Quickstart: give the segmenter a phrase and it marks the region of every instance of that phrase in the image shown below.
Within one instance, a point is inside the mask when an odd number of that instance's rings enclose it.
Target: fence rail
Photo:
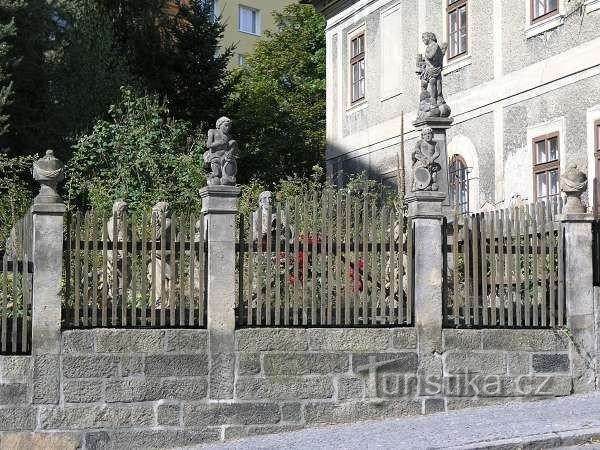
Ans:
[[[32,214],[27,214],[15,224],[8,239],[4,251],[0,253],[0,354],[26,354],[30,352],[31,346],[32,293],[33,267],[31,260],[32,224]]]
[[[67,216],[65,251],[65,291],[63,307],[64,326],[68,328],[93,327],[204,327],[206,323],[205,291],[205,241],[204,224],[197,215],[182,216],[151,213],[138,215],[125,212],[110,216],[90,211],[86,213],[77,212]]]
[[[451,223],[445,223],[444,228],[447,245],[445,253],[444,324],[448,327],[558,327],[566,324],[563,270],[563,246],[561,225],[553,219],[561,205],[541,202],[532,205],[469,215],[455,214]]]
[[[413,324],[411,275],[412,267],[412,233],[407,233],[408,223],[403,212],[392,208],[381,207],[376,200],[358,200],[347,194],[326,191],[323,195],[310,193],[295,201],[263,208],[240,220],[240,241],[238,247],[238,292],[237,325],[242,326],[301,327],[310,326],[398,326]]]

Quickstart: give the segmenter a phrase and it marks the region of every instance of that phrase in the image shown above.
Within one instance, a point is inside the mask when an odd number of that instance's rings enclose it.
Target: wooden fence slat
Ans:
[[[344,232],[345,230],[344,247],[345,268],[343,272],[345,277],[344,294],[344,324],[349,325],[350,323],[350,309],[352,294],[350,271],[350,267],[351,255],[350,250],[351,240],[350,236],[351,222],[351,198],[349,193],[346,193],[344,207],[345,211]]]
[[[363,263],[363,287],[361,293],[361,301],[362,305],[360,309],[360,321],[363,325],[367,325],[368,321],[366,318],[366,311],[368,311],[368,300],[369,274],[369,260],[368,256],[369,232],[369,205],[367,197],[365,196],[363,204],[362,227],[362,235],[361,240],[363,248],[361,256]]]
[[[357,326],[359,319],[359,305],[360,297],[359,292],[360,270],[358,247],[359,247],[359,235],[360,219],[358,205],[358,200],[353,200],[353,236],[352,238],[354,246],[353,259],[353,269],[354,279],[352,280],[353,284],[353,308],[352,323]]]
[[[371,266],[371,292],[368,303],[369,303],[367,309],[363,312],[365,324],[374,324],[375,315],[373,313],[376,307],[377,301],[379,297],[379,257],[376,250],[377,242],[377,228],[379,224],[377,217],[378,208],[375,200],[372,201],[372,211],[373,211],[371,223],[371,242],[372,248],[368,264]]]
[[[464,250],[463,252],[464,260],[464,301],[463,308],[465,323],[467,326],[471,325],[472,296],[471,295],[472,291],[471,270],[471,231],[472,217],[468,214],[464,214],[463,239]]]
[[[453,266],[453,315],[454,323],[457,327],[460,322],[460,307],[459,296],[460,283],[458,266],[459,258],[459,239],[460,217],[458,213],[458,209],[455,209],[453,225],[452,244]]]
[[[285,248],[284,253],[285,257],[284,266],[284,324],[286,327],[290,322],[290,295],[292,287],[290,284],[290,254],[289,250],[291,243],[292,237],[290,209],[289,202],[285,201],[285,210],[286,226],[284,231],[285,233]],[[296,231],[296,222],[293,223],[294,229],[294,234]],[[248,301],[252,301],[250,297]]]
[[[479,229],[480,237],[480,253],[481,275],[481,308],[482,306],[481,317],[483,326],[488,326],[489,322],[489,312],[487,292],[488,278],[487,268],[488,264],[487,251],[486,247],[488,242],[487,235],[487,217],[483,212],[480,215]]]
[[[165,263],[168,262],[169,273],[168,292],[168,299],[167,304],[169,308],[169,326],[175,326],[176,307],[177,303],[175,299],[175,287],[176,281],[175,274],[175,270],[177,259],[175,249],[177,224],[178,226],[177,216],[175,212],[173,212],[171,217],[170,236],[167,236],[170,248]]]
[[[137,324],[137,290],[138,284],[137,284],[139,272],[138,267],[138,249],[137,220],[137,215],[133,211],[130,218],[131,228],[131,244],[132,248],[131,257],[131,272],[130,276],[131,280],[131,308],[130,325],[135,327]]]
[[[513,247],[513,224],[514,216],[510,209],[506,209],[506,248],[507,246],[506,256],[507,286],[506,285],[507,293],[507,322],[508,326],[514,326],[514,310],[513,285],[515,284],[516,272],[513,272],[513,264],[514,260]]]
[[[160,326],[164,327],[166,323],[166,308],[168,307],[168,303],[166,300],[167,293],[166,266],[166,256],[167,230],[166,213],[162,212],[160,215],[160,233],[158,237],[160,240]]]
[[[521,248],[523,244],[522,239],[522,228],[521,224],[522,220],[522,210],[519,206],[514,209],[515,224],[516,246],[515,272],[516,278],[515,303],[516,321],[515,325],[519,327],[523,325],[522,318],[523,293],[522,288],[522,271],[521,267],[523,263],[523,258],[521,252]]]
[[[490,214],[490,296],[491,318],[490,323],[493,327],[497,325],[497,273],[496,274],[497,267],[496,263],[497,245],[496,230],[497,212],[493,210]]]
[[[498,294],[499,300],[499,309],[498,307],[499,322],[500,326],[504,326],[506,323],[506,291],[508,282],[508,278],[506,270],[506,249],[505,236],[506,210],[502,208],[498,213],[499,217],[498,226],[498,249],[499,257],[498,270],[499,290]]]
[[[92,290],[91,313],[91,326],[98,326],[97,316],[98,298],[98,285],[99,280],[98,267],[99,263],[98,258],[97,225],[98,218],[94,209],[92,210],[91,221],[91,236],[92,246],[90,258],[92,267]]]
[[[328,224],[327,249],[327,276],[328,280],[327,299],[327,325],[333,325],[333,306],[335,287],[335,277],[333,269],[334,257],[334,236],[336,223],[334,218],[335,216],[335,210],[334,206],[337,196],[330,191],[328,193],[328,210],[330,219]]]
[[[102,284],[101,299],[102,303],[101,308],[101,322],[103,327],[108,326],[108,267],[107,263],[108,259],[108,219],[106,211],[103,211],[102,216],[102,268],[103,266],[102,275]]]
[[[394,207],[391,207],[389,214],[389,259],[390,263],[389,274],[389,297],[385,316],[388,322],[386,323],[395,324],[397,315],[395,310],[397,305],[396,294],[396,258],[397,254],[395,250],[395,238],[396,216]]]
[[[524,318],[524,326],[527,327],[531,326],[531,305],[532,305],[530,293],[532,287],[531,282],[532,266],[530,266],[530,260],[533,265],[531,247],[532,242],[529,236],[533,237],[533,234],[531,230],[530,211],[528,206],[524,206],[523,211],[524,224],[523,226],[524,248],[524,265],[523,269],[524,277],[523,296]]]
[[[121,285],[119,288],[119,294],[121,306],[121,326],[127,326],[127,305],[128,301],[127,294],[127,286],[128,288],[127,280],[128,276],[127,263],[128,223],[127,212],[123,211],[122,234],[122,250],[119,256],[119,260],[114,262],[117,264],[121,263]]]
[[[474,325],[479,325],[480,321],[479,317],[481,308],[480,309],[479,286],[479,275],[480,271],[479,256],[480,256],[479,249],[479,242],[480,236],[479,229],[479,221],[480,215],[475,213],[472,217],[473,226],[472,237],[472,252],[473,264],[472,268],[473,278],[473,321]]]
[[[280,268],[281,248],[281,228],[282,224],[281,215],[281,207],[279,203],[276,203],[275,208],[276,217],[275,219],[276,223],[275,238],[275,259],[274,257],[275,265],[274,267],[275,271],[275,310],[274,323],[277,327],[281,325],[281,272]]]
[[[539,273],[539,268],[538,264],[539,260],[539,255],[537,249],[539,248],[538,227],[537,207],[536,204],[531,204],[532,228],[532,242],[533,250],[532,254],[533,258],[533,271],[532,275],[533,283],[533,296],[532,300],[533,314],[533,326],[540,326],[538,309],[539,307],[539,291],[538,287]]]
[[[299,259],[300,253],[299,248],[301,228],[301,224],[299,220],[299,208],[298,199],[294,198],[294,223],[296,228],[295,232],[293,248],[294,253],[293,256],[293,275],[292,298],[292,306],[293,312],[292,317],[294,326],[299,324],[298,315],[298,286],[300,282],[299,277]]]
[[[179,232],[178,236],[179,250],[179,255],[176,259],[179,269],[175,271],[178,275],[179,281],[179,313],[178,322],[181,327],[187,325],[185,312],[186,306],[185,298],[186,288],[186,265],[186,257],[184,249],[187,238],[188,220],[187,222],[182,214],[179,219]],[[189,241],[190,243],[190,248],[193,244],[193,234]],[[191,294],[192,290],[191,285],[189,285],[189,291]]]
[[[75,216],[75,242],[74,273],[74,326],[78,327],[80,323],[80,294],[81,260],[81,215],[78,209]]]
[[[316,191],[313,192],[311,206],[312,204],[312,222],[310,227],[312,240],[310,261],[311,261],[310,273],[311,285],[311,318],[310,322],[313,326],[317,324],[317,284],[318,272],[317,272],[319,256],[317,252],[318,228],[318,200]]]
[[[18,303],[19,290],[18,273],[18,252],[17,248],[20,244],[17,237],[16,242],[13,242],[13,249],[10,250],[12,265],[12,316],[11,339],[11,351],[16,354],[17,348],[17,337],[18,329],[17,331]]]
[[[152,211],[151,218],[151,227],[150,231],[151,245],[151,282],[150,291],[151,289],[150,298],[150,322],[151,326],[156,326],[156,317],[157,295],[158,286],[157,285],[157,241],[158,237],[156,232],[157,230],[157,219],[156,214]]]
[[[341,325],[342,321],[341,307],[342,301],[342,271],[343,273],[341,256],[342,226],[341,201],[342,194],[339,191],[336,195],[336,253],[335,266],[336,286],[334,300],[335,298],[335,321],[336,325]]]
[[[372,317],[371,319],[373,324],[379,322],[378,317],[384,314],[386,299],[386,281],[387,275],[386,258],[384,246],[387,240],[386,232],[387,228],[387,216],[388,212],[386,207],[384,206],[381,211],[381,232],[379,241],[381,248],[379,255],[380,257],[380,265],[379,269],[380,273],[380,291],[379,289],[380,297],[378,303],[379,308],[372,308]],[[373,307],[377,306],[374,302]]]
[[[147,217],[144,210],[141,217],[141,229],[140,229],[142,249],[141,250],[141,262],[140,305],[140,322],[141,326],[145,326],[147,323],[147,312],[149,300],[148,287],[148,276],[147,245]]]
[[[404,261],[404,252],[403,248],[404,240],[405,218],[403,210],[399,208],[397,213],[398,217],[398,237],[397,237],[399,249],[398,256],[398,275],[397,279],[398,299],[398,307],[397,324],[404,324],[406,316],[405,313],[405,308],[404,304],[406,300],[404,293],[404,276],[405,272]]]
[[[265,267],[265,325],[270,326],[271,324],[272,277],[272,245],[271,220],[273,212],[271,204],[267,209],[267,216],[266,218],[267,226],[266,230],[262,230],[263,234],[266,234],[266,244],[263,262]]]
[[[308,238],[309,231],[310,229],[307,205],[308,201],[308,195],[306,192],[302,200],[301,218],[302,224],[302,237],[303,235],[302,244],[302,273],[301,294],[302,304],[301,308],[302,312],[302,325],[308,325],[308,296],[307,291],[309,281],[308,278],[308,257],[309,253]]]
[[[330,238],[328,226],[329,202],[329,190],[324,190],[321,199],[321,252],[319,260],[320,277],[321,281],[320,294],[320,311],[319,324],[323,325],[327,323],[328,305],[329,280],[328,277],[327,262],[329,254],[329,245]]]
[[[556,319],[556,287],[555,289],[556,275],[555,253],[556,241],[553,212],[555,205],[554,201],[546,210],[547,214],[548,234],[549,256],[548,260],[549,268],[549,303],[550,301],[549,310],[549,324],[552,328],[558,326]]]
[[[547,203],[541,202],[538,205],[538,213],[541,237],[540,247],[541,281],[541,312],[540,316],[541,322],[541,326],[547,326],[547,286],[546,282],[548,278],[546,250],[546,243],[547,241],[546,236],[547,230],[546,215],[545,211]]]

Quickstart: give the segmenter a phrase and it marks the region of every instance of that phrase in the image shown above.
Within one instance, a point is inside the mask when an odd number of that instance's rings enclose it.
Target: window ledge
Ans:
[[[587,0],[584,4],[585,8],[585,12],[589,14],[590,13],[595,11],[600,10],[600,0]]]
[[[528,39],[563,25],[565,17],[563,14],[556,14],[542,21],[532,24],[528,25],[525,29],[526,38]]]
[[[260,37],[262,35],[259,33],[254,33],[247,31],[243,31],[245,30],[238,29],[239,32],[242,33],[254,36]]]
[[[346,110],[346,114],[351,114],[364,109],[368,107],[368,103],[366,99],[359,101],[356,103],[349,106]]]
[[[460,69],[468,66],[472,64],[471,55],[466,55],[459,58],[453,60],[445,64],[442,71],[442,75],[446,75]]]

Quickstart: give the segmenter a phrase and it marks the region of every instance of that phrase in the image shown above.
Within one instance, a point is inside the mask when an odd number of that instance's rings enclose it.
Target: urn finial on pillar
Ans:
[[[54,156],[53,150],[47,150],[45,156],[39,159],[33,163],[33,176],[35,180],[39,182],[41,186],[39,194],[34,198],[34,204],[44,204],[61,203],[62,199],[58,193],[57,188],[60,182],[64,181],[64,163]]]
[[[571,162],[568,166],[566,170],[561,176],[560,183],[561,191],[564,192],[567,198],[564,209],[564,213],[585,213],[586,210],[581,200],[581,195],[587,190],[587,177],[585,173],[578,169],[577,165]]]

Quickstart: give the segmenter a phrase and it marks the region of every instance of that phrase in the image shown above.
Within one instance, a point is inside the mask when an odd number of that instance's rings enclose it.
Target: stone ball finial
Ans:
[[[586,174],[580,170],[575,163],[569,163],[565,172],[561,175],[560,182],[561,191],[566,195],[566,201],[564,209],[564,213],[584,213],[586,210],[581,201],[581,195],[586,191],[588,182]]]
[[[33,163],[33,176],[35,180],[39,182],[41,186],[39,194],[34,198],[34,203],[38,204],[53,203],[59,203],[63,201],[57,191],[58,184],[64,180],[64,163],[54,156],[54,151],[49,149],[44,156]]]

